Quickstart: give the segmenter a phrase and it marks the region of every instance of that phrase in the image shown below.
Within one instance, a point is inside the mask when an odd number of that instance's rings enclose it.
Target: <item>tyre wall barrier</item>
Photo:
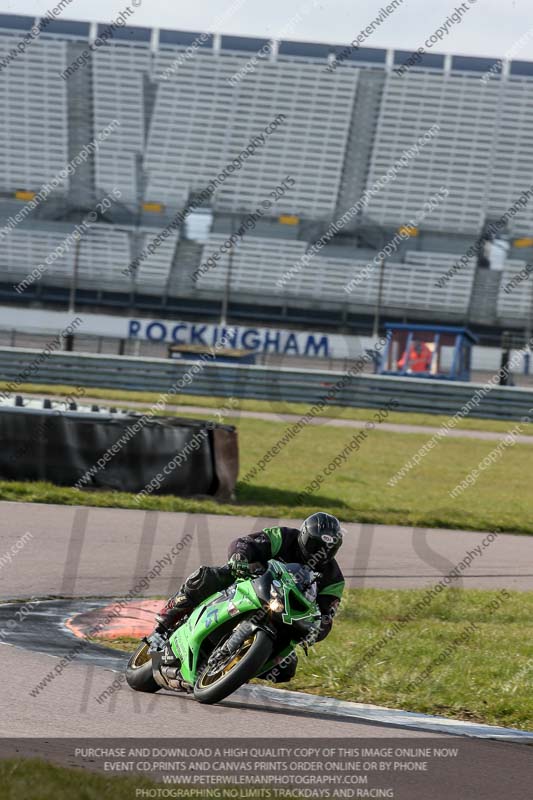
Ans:
[[[135,493],[187,496],[213,496],[225,500],[233,497],[238,473],[238,449],[236,427],[211,422],[120,412],[85,409],[66,409],[65,404],[29,401],[16,397],[16,404],[3,402],[0,406],[0,477],[7,480],[46,481],[62,486],[74,486],[81,489],[104,489]]]

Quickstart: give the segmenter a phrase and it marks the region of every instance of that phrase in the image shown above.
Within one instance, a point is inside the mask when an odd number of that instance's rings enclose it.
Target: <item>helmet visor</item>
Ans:
[[[323,534],[320,536],[308,536],[304,544],[305,551],[309,562],[316,564],[320,564],[326,562],[334,557],[338,550],[342,541],[342,535]]]

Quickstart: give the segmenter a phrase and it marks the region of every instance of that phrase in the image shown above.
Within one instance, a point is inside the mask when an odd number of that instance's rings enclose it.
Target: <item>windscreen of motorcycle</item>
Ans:
[[[298,588],[309,602],[315,602],[317,597],[317,588],[315,576],[311,569],[307,566],[295,563],[291,563],[284,566],[291,573]]]

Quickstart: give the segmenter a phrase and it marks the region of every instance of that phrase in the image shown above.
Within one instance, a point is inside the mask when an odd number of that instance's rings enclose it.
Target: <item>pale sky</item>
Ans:
[[[390,0],[255,0],[154,0],[142,0],[130,22],[135,25],[258,36],[276,36],[298,10],[308,8],[301,21],[288,38],[345,45],[357,36]],[[526,32],[533,28],[533,6],[530,0],[405,0],[365,44],[367,46],[390,47],[412,51],[420,46],[462,2],[469,8],[461,23],[452,27],[442,43],[431,51],[450,53],[499,57],[504,56]],[[73,0],[63,13],[62,18],[108,22],[115,18],[133,0]],[[0,12],[35,15],[43,15],[56,4],[53,0],[0,0]],[[524,60],[533,60],[533,30],[532,39],[515,57]]]

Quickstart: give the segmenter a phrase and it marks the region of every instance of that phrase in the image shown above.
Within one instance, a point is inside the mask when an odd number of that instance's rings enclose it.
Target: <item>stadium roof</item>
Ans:
[[[351,48],[326,43],[280,40],[278,50],[279,57],[326,60],[330,54],[345,52],[339,66],[364,64],[376,67],[394,66],[404,63],[412,53],[408,51],[382,48]],[[445,71],[482,73],[491,70],[496,78],[501,72],[493,68],[502,62],[509,63],[509,76],[533,76],[533,61],[516,60],[437,53],[424,53],[414,69],[430,69],[439,72]],[[116,27],[112,37],[117,40],[151,44],[155,31],[155,41],[164,46],[188,47],[194,44],[205,51],[215,48],[215,34],[133,26]],[[102,23],[57,19],[49,22],[40,35],[88,41],[101,33],[108,25]],[[256,53],[271,40],[267,38],[247,37],[238,35],[221,35],[219,47],[221,52]],[[11,14],[0,14],[0,29],[26,32],[43,17]]]

